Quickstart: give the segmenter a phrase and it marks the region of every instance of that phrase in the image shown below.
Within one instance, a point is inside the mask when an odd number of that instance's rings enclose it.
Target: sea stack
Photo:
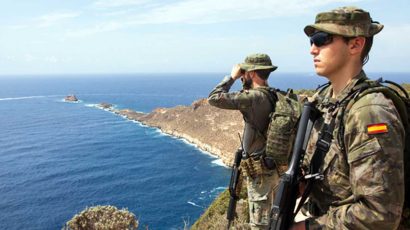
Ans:
[[[103,102],[101,103],[97,106],[103,109],[109,109],[107,110],[112,109],[113,105],[108,103]]]
[[[64,100],[68,102],[77,102],[78,100],[78,98],[74,95],[69,95],[65,97]]]

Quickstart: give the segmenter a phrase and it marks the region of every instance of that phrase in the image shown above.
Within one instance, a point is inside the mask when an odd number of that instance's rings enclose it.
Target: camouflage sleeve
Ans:
[[[235,92],[229,93],[229,90],[235,81],[229,76],[226,76],[222,81],[222,82],[217,85],[208,96],[208,101],[210,105],[220,108],[225,109],[242,110],[246,109],[250,107],[252,103],[252,98],[248,96],[245,91]]]
[[[312,229],[396,229],[400,223],[402,208],[404,201],[404,171],[403,166],[404,136],[404,129],[398,113],[391,100],[387,99],[380,93],[373,93],[365,96],[356,102],[346,117],[344,138],[347,151],[347,160],[350,168],[349,179],[352,192],[351,201],[346,204],[340,204],[330,208],[327,214],[316,219],[310,219],[309,223]],[[373,124],[387,124],[387,130],[382,129],[378,134],[373,134],[369,126]]]

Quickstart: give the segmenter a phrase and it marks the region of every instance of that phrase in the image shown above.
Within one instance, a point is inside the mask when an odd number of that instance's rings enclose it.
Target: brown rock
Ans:
[[[68,102],[77,102],[78,100],[78,98],[74,95],[69,95],[65,97],[64,100]]]
[[[226,165],[231,166],[233,162],[234,153],[240,144],[238,133],[242,134],[243,128],[243,120],[240,112],[232,110],[222,110],[209,105],[206,99],[201,99],[196,101],[190,106],[178,106],[171,108],[158,108],[147,114],[136,112],[130,109],[122,110],[114,110],[115,113],[127,117],[128,119],[138,121],[146,125],[159,128],[166,133],[174,136],[183,138],[192,143],[197,145],[199,148],[219,157]]]
[[[103,102],[99,104],[98,107],[102,108],[103,109],[112,109],[113,105],[108,103]]]

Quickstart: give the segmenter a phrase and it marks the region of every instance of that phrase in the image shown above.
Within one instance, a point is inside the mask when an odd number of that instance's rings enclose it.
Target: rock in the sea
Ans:
[[[102,102],[104,103],[100,103],[98,106],[104,109],[108,109],[112,108],[113,105],[112,104],[106,103]]]
[[[64,100],[70,102],[77,102],[78,100],[78,98],[74,95],[69,95],[65,97]]]

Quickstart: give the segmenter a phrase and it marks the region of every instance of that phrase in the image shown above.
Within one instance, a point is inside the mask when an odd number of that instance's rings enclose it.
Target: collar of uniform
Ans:
[[[351,92],[354,86],[356,86],[358,82],[360,82],[367,79],[366,75],[362,69],[359,74],[352,79],[349,83],[341,92],[338,96],[337,95],[336,101],[339,102],[345,99]]]
[[[270,89],[270,87],[268,86],[262,85],[264,86],[259,86],[253,89]]]
[[[365,72],[362,69],[361,72],[350,81],[348,85],[343,89],[339,95],[335,98],[332,97],[333,91],[331,84],[325,95],[321,103],[323,107],[329,107],[329,105],[337,105],[347,97],[348,97],[350,93],[356,84],[359,82],[367,79]]]

